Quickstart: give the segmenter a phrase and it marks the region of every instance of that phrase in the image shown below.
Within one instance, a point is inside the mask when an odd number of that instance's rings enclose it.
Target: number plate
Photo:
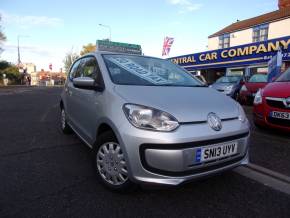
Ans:
[[[284,112],[273,111],[271,112],[270,113],[270,117],[281,119],[290,120],[290,113]]]
[[[217,159],[226,157],[231,156],[237,153],[238,143],[236,142],[229,142],[229,143],[209,146],[203,147],[197,149],[196,154],[195,161],[198,163],[211,161]]]

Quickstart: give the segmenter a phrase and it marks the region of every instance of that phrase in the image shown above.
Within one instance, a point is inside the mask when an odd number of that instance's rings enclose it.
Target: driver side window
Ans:
[[[96,80],[98,76],[97,66],[97,62],[95,58],[93,57],[87,57],[83,59],[80,65],[79,74],[80,77],[88,77],[92,78]]]

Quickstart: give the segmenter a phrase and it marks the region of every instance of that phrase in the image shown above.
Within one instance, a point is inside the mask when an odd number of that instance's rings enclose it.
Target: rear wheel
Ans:
[[[60,117],[61,121],[61,128],[64,134],[68,134],[72,133],[72,129],[70,127],[67,122],[66,113],[63,107],[61,110],[61,119]]]
[[[94,163],[97,174],[99,179],[103,185],[111,190],[122,192],[133,190],[136,186],[130,180],[128,174],[128,169],[126,160],[123,152],[121,147],[116,138],[112,132],[105,132],[98,136],[98,141],[95,147],[94,152]]]

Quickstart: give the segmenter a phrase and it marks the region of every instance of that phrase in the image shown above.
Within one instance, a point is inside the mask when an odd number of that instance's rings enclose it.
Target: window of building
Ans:
[[[221,36],[219,36],[219,49],[227,48],[230,47],[230,34],[225,34]]]
[[[266,41],[268,38],[268,30],[269,26],[268,24],[264,24],[264,25],[257,26],[253,28],[253,42],[255,42]]]

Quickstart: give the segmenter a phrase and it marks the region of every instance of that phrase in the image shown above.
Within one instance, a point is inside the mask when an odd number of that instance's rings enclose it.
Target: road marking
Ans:
[[[54,105],[45,111],[45,112],[41,117],[40,122],[44,122],[45,121],[47,116],[51,110],[57,108],[59,104],[58,103]]]
[[[257,165],[253,164],[250,163],[249,165],[236,168],[234,171],[235,172],[241,175],[246,177],[263,184],[263,185],[267,186],[284,193],[290,195],[290,177],[265,168]]]

